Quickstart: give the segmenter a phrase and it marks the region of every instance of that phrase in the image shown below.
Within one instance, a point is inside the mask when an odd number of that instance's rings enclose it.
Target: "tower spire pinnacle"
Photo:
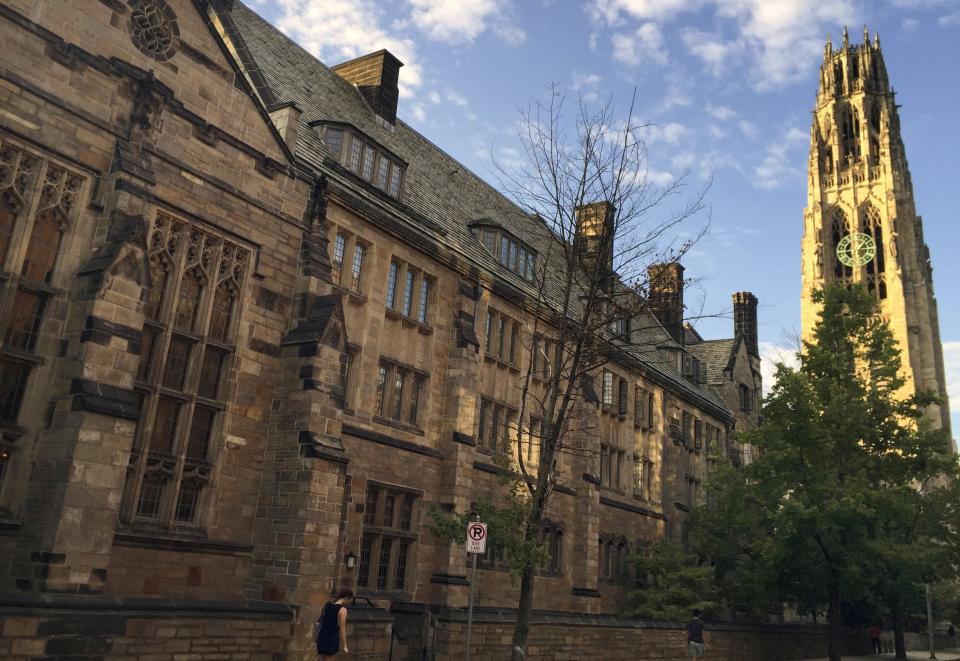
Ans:
[[[844,49],[848,48],[849,44],[849,36],[847,26],[844,26],[843,33],[843,44],[842,44]]]
[[[867,26],[865,23],[864,27],[863,38],[863,43],[866,47],[870,45],[870,40],[869,31]]]

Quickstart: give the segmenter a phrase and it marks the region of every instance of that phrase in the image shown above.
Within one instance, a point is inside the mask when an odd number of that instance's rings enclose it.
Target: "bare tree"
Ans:
[[[524,658],[538,566],[544,559],[542,532],[558,473],[558,460],[564,455],[596,455],[594,436],[582,408],[595,399],[592,376],[609,360],[657,361],[655,347],[642,347],[643,325],[660,326],[650,313],[657,300],[652,294],[666,284],[654,281],[669,274],[657,265],[676,263],[708,227],[708,217],[699,223],[709,183],[689,196],[687,174],[664,183],[650,176],[644,135],[651,127],[635,119],[635,94],[625,115],[617,116],[611,100],[593,110],[581,97],[568,117],[566,96],[557,86],[551,86],[544,98],[523,111],[519,139],[522,149],[521,166],[496,166],[501,188],[519,207],[545,225],[547,239],[541,242],[534,281],[537,297],[528,308],[527,326],[534,331],[523,343],[525,372],[519,377],[520,407],[510,449],[502,462],[504,482],[510,483],[512,542],[507,544],[511,567],[520,584],[517,620],[512,640],[513,660]],[[538,427],[524,430],[522,420],[537,419]],[[450,525],[451,536],[462,527]],[[539,448],[535,457],[528,444]]]

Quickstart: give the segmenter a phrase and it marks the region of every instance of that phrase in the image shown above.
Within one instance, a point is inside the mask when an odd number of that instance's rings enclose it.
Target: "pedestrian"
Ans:
[[[881,628],[876,624],[874,624],[869,628],[868,633],[870,638],[873,651],[876,654],[880,654],[882,650],[881,647]]]
[[[704,622],[700,618],[702,612],[698,609],[692,610],[693,618],[686,626],[687,632],[687,638],[689,657],[697,659],[701,659],[705,658],[705,643],[703,635],[705,628]]]
[[[315,624],[316,630],[315,639],[319,657],[321,661],[332,661],[339,652],[349,653],[346,634],[347,612],[347,601],[352,600],[354,595],[351,589],[341,588],[335,595],[333,600],[325,604]]]
[[[950,639],[950,647],[956,647],[956,633],[953,624],[951,623],[947,631],[947,634]]]

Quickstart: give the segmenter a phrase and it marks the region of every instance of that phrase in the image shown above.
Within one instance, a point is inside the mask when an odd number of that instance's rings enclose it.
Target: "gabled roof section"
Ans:
[[[742,337],[702,341],[686,347],[689,352],[706,364],[707,374],[707,383],[711,385],[722,384],[724,377],[724,372],[732,370],[735,364]]]

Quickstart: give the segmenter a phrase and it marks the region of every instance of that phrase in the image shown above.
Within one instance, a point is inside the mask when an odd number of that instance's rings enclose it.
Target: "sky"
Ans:
[[[687,275],[696,281],[687,293],[688,306],[705,316],[695,325],[706,338],[732,336],[730,293],[751,290],[759,299],[760,340],[768,375],[776,358],[790,357],[800,328],[800,250],[811,115],[826,36],[838,45],[845,24],[853,42],[861,43],[864,25],[879,33],[890,80],[897,92],[903,136],[927,243],[931,251],[955,436],[960,436],[960,282],[957,162],[960,142],[960,0],[244,0],[328,66],[386,47],[403,62],[398,116],[480,176],[494,183],[493,160],[507,161],[518,156],[519,111],[555,84],[592,102],[612,98],[621,109],[637,90],[639,118],[652,124],[647,136],[651,180],[664,182],[687,173],[691,191],[709,180],[710,230],[683,259]]]

